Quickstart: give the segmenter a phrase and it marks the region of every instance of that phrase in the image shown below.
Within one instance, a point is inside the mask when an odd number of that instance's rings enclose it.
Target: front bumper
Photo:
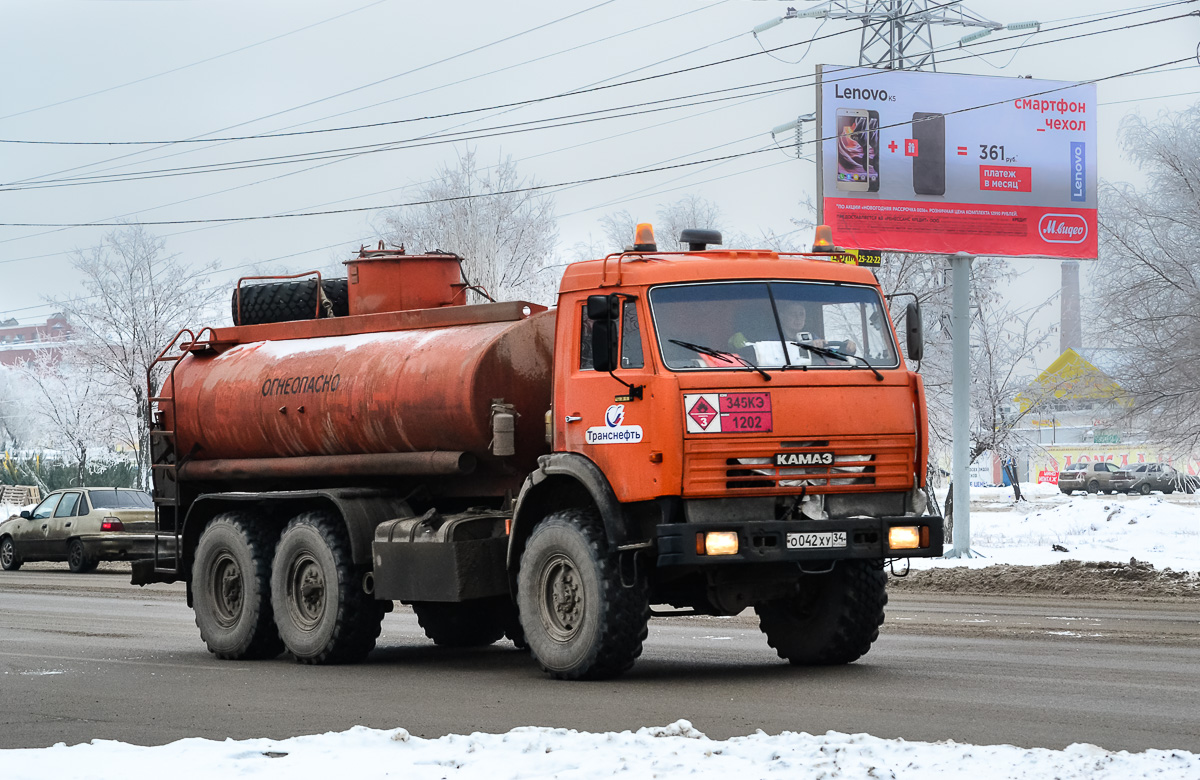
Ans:
[[[899,516],[881,518],[865,517],[830,520],[719,522],[662,524],[657,526],[658,566],[701,566],[755,563],[821,561],[848,559],[878,559],[924,557],[939,557],[943,554],[944,536],[944,519],[936,516]],[[697,536],[711,531],[735,531],[738,535],[738,553],[726,555],[708,555],[697,552]],[[788,549],[787,533],[813,534],[834,531],[846,532],[846,546],[839,547]],[[920,526],[927,529],[927,543],[919,549],[890,549],[888,545],[889,529],[896,526]]]

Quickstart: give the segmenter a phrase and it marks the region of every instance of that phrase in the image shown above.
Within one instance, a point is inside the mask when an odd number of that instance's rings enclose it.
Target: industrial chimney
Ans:
[[[1080,305],[1079,262],[1075,260],[1066,260],[1061,263],[1061,285],[1060,300],[1061,312],[1060,335],[1060,354],[1070,348],[1078,352],[1082,347],[1082,334]]]

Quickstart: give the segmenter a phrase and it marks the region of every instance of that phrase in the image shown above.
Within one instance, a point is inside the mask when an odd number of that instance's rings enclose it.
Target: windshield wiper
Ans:
[[[874,374],[877,381],[884,381],[884,376],[864,358],[854,355],[845,355],[837,351],[805,342],[793,341],[789,343],[824,357],[838,359],[850,363],[852,367],[858,368],[857,361],[861,361],[863,365],[870,369]]]
[[[771,381],[771,376],[763,369],[735,352],[731,352],[669,338],[669,342],[693,351],[713,357],[726,362],[738,362],[748,370],[756,371],[767,381]]]

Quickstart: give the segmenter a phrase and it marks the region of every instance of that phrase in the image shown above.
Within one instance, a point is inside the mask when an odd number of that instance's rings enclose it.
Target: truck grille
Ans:
[[[859,492],[865,488],[872,490],[900,490],[910,488],[914,459],[913,442],[867,438],[850,438],[824,441],[800,441],[690,440],[685,443],[684,492],[688,495],[728,495],[730,491],[749,494],[794,493],[802,489],[823,493]],[[774,456],[778,453],[834,453],[832,465],[776,466]]]

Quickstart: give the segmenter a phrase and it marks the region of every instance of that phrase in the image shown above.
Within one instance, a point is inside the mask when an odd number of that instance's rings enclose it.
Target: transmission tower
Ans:
[[[789,17],[858,20],[863,25],[858,65],[897,70],[937,70],[931,29],[935,26],[957,26],[965,28],[977,28],[975,32],[964,36],[963,43],[988,34],[995,30],[1004,29],[1005,25],[989,20],[962,7],[961,0],[829,0],[793,14],[789,8]]]

